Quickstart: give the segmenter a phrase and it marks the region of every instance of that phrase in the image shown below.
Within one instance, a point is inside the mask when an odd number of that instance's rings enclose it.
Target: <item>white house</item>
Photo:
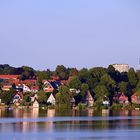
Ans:
[[[39,108],[39,104],[36,99],[33,104],[33,108]]]
[[[31,98],[31,102],[33,102],[38,99],[38,95],[36,93],[35,95],[30,97]]]
[[[108,107],[110,105],[109,98],[106,96],[105,95],[102,101],[102,103],[103,105]]]
[[[13,98],[13,103],[19,103],[22,99],[22,97],[17,93]]]
[[[24,84],[23,85],[23,92],[31,92],[31,89],[27,86]]]
[[[85,96],[86,102],[88,107],[92,107],[94,102],[94,100],[89,90],[86,94],[86,98]]]
[[[51,94],[48,99],[47,102],[48,103],[55,105],[56,101],[54,96],[52,95],[54,94]]]
[[[79,94],[80,92],[81,91],[73,88],[71,88],[68,90],[72,93],[74,93]]]
[[[70,102],[72,107],[75,107],[75,103],[77,101],[73,98],[75,97],[73,97]]]

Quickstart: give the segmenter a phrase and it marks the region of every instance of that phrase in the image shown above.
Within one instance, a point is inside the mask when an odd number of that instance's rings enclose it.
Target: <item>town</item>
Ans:
[[[19,68],[15,68],[8,65],[0,65],[0,107],[24,107],[37,108],[41,107],[60,108],[62,107],[67,108],[84,109],[84,108],[107,109],[111,108],[114,109],[140,109],[140,71],[135,71],[134,68],[129,68],[128,64],[115,64],[107,66],[109,68],[97,67],[89,69],[84,68],[78,71],[76,68],[67,68],[62,65],[58,65],[55,71],[51,71],[48,69],[44,71],[37,71],[30,67],[24,66]]]

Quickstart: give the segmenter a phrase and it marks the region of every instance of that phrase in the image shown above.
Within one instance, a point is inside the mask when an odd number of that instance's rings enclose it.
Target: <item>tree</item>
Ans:
[[[107,72],[111,75],[115,73],[115,68],[111,65],[109,65],[107,69]]]
[[[81,88],[81,82],[78,78],[77,76],[74,76],[69,82],[68,84],[70,88],[79,89]]]
[[[136,90],[140,90],[140,80],[139,80],[136,86]]]
[[[10,91],[6,91],[0,92],[0,97],[3,103],[5,103],[6,105],[10,105],[8,104],[12,103],[13,98],[16,92],[14,89],[10,89]]]
[[[20,79],[23,80],[30,79],[34,79],[35,77],[35,72],[33,68],[26,66],[22,66],[22,68],[24,72],[20,75]]]
[[[131,88],[135,88],[138,81],[137,80],[136,74],[134,68],[130,68],[128,73],[128,77],[130,85],[133,87]]]
[[[89,69],[84,68],[80,70],[79,73],[79,78],[82,83],[86,83],[88,80],[90,76],[90,74],[88,70]]]
[[[119,81],[120,83],[121,76],[120,72],[116,71],[114,67],[111,65],[109,65],[107,69],[107,72],[113,80],[116,80],[114,81],[118,83]]]
[[[100,82],[100,84],[104,85],[109,89],[110,88],[114,88],[115,86],[115,81],[107,74],[106,74],[102,76]]]
[[[97,86],[99,83],[99,82],[96,78],[92,78],[92,76],[90,76],[87,80],[87,82],[86,82],[88,85],[90,90],[94,90],[92,89]]]
[[[47,102],[47,100],[48,98],[51,93],[47,93],[47,95],[44,91],[40,91],[37,93],[38,97],[38,102],[42,104],[46,104]]]
[[[56,67],[55,74],[55,75],[60,76],[58,77],[62,80],[64,80],[68,79],[68,73],[66,67],[63,66],[63,65],[59,65]]]
[[[127,93],[127,89],[128,83],[123,81],[119,83],[119,91],[125,94]]]
[[[56,104],[61,105],[65,105],[69,106],[70,104],[71,96],[69,90],[70,89],[66,86],[60,86],[59,91],[56,95]]]
[[[50,79],[51,77],[51,72],[48,68],[47,71],[39,71],[37,72],[38,80],[39,89],[42,89],[43,83],[41,82],[45,79]]]
[[[100,79],[103,75],[107,73],[107,70],[104,68],[100,67],[96,67],[89,70],[89,71],[93,78],[96,78],[99,82],[100,80]]]
[[[137,75],[138,80],[140,80],[140,70],[139,72],[138,70]]]
[[[111,98],[112,95],[113,96],[115,90],[116,84],[114,80],[107,74],[106,74],[102,76],[101,79],[100,84],[105,86],[108,90]]]
[[[78,70],[75,68],[71,68],[67,69],[69,70],[69,76],[78,76]]]
[[[81,90],[84,92],[88,91],[89,89],[89,88],[88,84],[83,83],[81,86]]]
[[[81,86],[82,95],[84,96],[85,94],[89,89],[89,88],[88,84],[83,83]]]
[[[104,96],[108,96],[109,94],[108,89],[103,85],[99,85],[94,88],[95,97],[96,99],[101,101],[102,100]]]

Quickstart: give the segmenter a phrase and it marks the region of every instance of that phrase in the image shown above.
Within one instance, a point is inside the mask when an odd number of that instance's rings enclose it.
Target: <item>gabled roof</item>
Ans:
[[[86,92],[85,96],[86,100],[94,100],[89,90],[88,92]]]
[[[132,98],[138,96],[140,96],[140,93],[136,92],[130,97]]]
[[[37,82],[37,80],[28,79],[20,82],[22,82],[22,83],[27,85],[34,84],[34,86]]]
[[[0,79],[18,79],[19,77],[19,75],[0,75]]]
[[[37,90],[38,92],[39,88],[38,86],[37,86],[31,86],[31,90]]]
[[[47,102],[50,100],[55,100],[55,98],[53,94],[51,93],[48,99],[47,98]]]
[[[14,97],[18,95],[22,98],[21,99],[23,98],[23,93],[22,92],[18,92],[16,93],[15,93]]]
[[[128,100],[128,97],[123,93],[118,93],[116,94],[115,94],[114,98],[113,96],[114,100]]]

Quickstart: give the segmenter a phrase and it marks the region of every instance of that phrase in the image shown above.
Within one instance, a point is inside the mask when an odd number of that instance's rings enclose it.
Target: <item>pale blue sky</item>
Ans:
[[[48,68],[53,69],[59,64],[62,64],[68,67],[75,67],[79,68],[86,67],[105,66],[106,68],[109,64],[116,63],[126,63],[138,69],[138,60],[140,56],[140,0],[0,0],[0,63],[3,64],[7,63],[16,67],[24,65],[28,65],[36,69],[44,69]]]

